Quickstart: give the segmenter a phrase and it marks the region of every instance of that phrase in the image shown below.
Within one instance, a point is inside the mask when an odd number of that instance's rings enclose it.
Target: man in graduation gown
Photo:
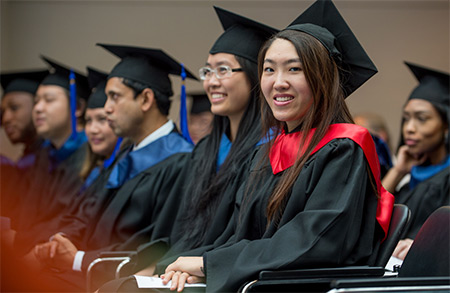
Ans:
[[[156,220],[168,194],[181,168],[179,159],[192,151],[193,145],[187,142],[177,131],[173,122],[167,118],[170,105],[169,97],[173,95],[169,74],[180,74],[182,70],[181,65],[161,50],[101,44],[101,46],[122,59],[113,69],[109,75],[106,87],[107,101],[105,106],[108,122],[117,135],[131,140],[135,144],[121,155],[110,172],[104,189],[80,206],[77,213],[66,219],[61,227],[60,233],[54,235],[51,242],[36,246],[35,252],[42,263],[53,269],[46,274],[61,280],[60,290],[83,290],[85,283],[85,272],[91,261],[96,258],[99,252],[103,251],[136,249],[139,244],[148,241],[149,237],[144,231]],[[56,286],[58,281],[52,280],[52,286]],[[187,71],[188,77],[195,78],[192,74]]]
[[[8,256],[2,259],[2,265],[11,266],[7,269],[2,270],[2,278],[5,271],[13,272],[16,262],[24,256],[24,261],[28,260],[30,255],[25,255],[31,247],[28,239],[38,237],[39,229],[35,229],[36,225],[45,222],[50,222],[61,215],[70,205],[73,200],[73,190],[78,189],[82,183],[78,175],[85,155],[86,147],[86,138],[83,132],[77,132],[77,116],[82,116],[84,100],[90,95],[86,77],[79,73],[73,71],[71,83],[70,80],[71,70],[64,66],[46,57],[42,57],[51,69],[50,73],[44,78],[37,89],[32,115],[37,134],[45,139],[43,147],[37,152],[34,164],[23,176],[20,186],[16,186],[15,194],[20,199],[11,223],[13,230],[2,230],[2,256]]]
[[[27,170],[34,164],[38,150],[42,147],[43,140],[37,135],[32,119],[32,111],[34,103],[34,95],[42,79],[49,74],[47,70],[37,70],[33,71],[4,73],[0,75],[1,85],[3,89],[3,94],[1,102],[1,126],[3,127],[8,138],[12,144],[24,144],[24,149],[20,158],[15,162],[1,155],[0,187],[1,203],[1,216],[10,218],[15,214],[14,211],[18,199],[14,190],[20,183],[20,179]]]
[[[64,195],[59,194],[55,196],[64,196],[72,199],[71,203],[56,217],[49,217],[34,223],[32,227],[26,231],[22,231],[18,234],[17,241],[21,241],[23,250],[28,251],[38,243],[47,242],[50,236],[58,232],[58,228],[63,218],[78,207],[84,199],[102,189],[106,182],[107,178],[104,172],[108,172],[108,168],[112,163],[118,151],[118,145],[116,145],[116,149],[110,157],[104,161],[103,165],[93,169],[90,175],[89,180],[85,180],[82,186],[70,190],[66,188]],[[101,73],[92,69],[88,68],[89,73],[88,80],[92,91],[87,103],[87,108],[103,108],[106,101],[105,87],[107,74]],[[86,156],[86,158],[78,164],[84,168],[86,161],[92,161],[92,156]],[[83,176],[80,174],[81,181]],[[81,169],[77,173],[81,173]],[[75,176],[79,174],[72,174]]]
[[[52,68],[51,73],[46,76],[37,89],[33,111],[33,120],[37,133],[45,139],[44,146],[37,153],[34,164],[26,174],[22,184],[16,188],[20,199],[19,206],[12,220],[12,225],[16,233],[14,237],[14,251],[21,256],[30,249],[26,236],[24,240],[21,235],[26,235],[37,223],[44,222],[57,217],[69,206],[73,199],[71,191],[80,187],[81,181],[78,175],[86,150],[86,139],[84,133],[76,131],[76,115],[81,116],[83,103],[76,101],[78,95],[78,101],[85,100],[88,96],[89,91],[86,77],[78,73],[74,73],[73,94],[69,94],[71,86],[69,81],[70,69],[48,58],[43,57],[44,61]]]

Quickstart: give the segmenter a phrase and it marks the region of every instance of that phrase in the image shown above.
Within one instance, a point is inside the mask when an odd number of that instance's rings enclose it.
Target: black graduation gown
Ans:
[[[235,196],[240,185],[244,182],[248,175],[248,168],[249,160],[240,167],[239,172],[227,186],[223,192],[215,210],[213,219],[208,225],[204,238],[200,244],[194,245],[193,241],[186,238],[185,222],[189,207],[190,195],[185,192],[185,188],[191,181],[195,181],[196,174],[192,171],[198,163],[205,152],[206,152],[207,142],[212,136],[207,136],[198,143],[184,165],[183,171],[178,178],[168,200],[173,203],[164,206],[165,211],[161,215],[156,224],[152,236],[152,242],[142,246],[138,249],[138,268],[143,268],[153,263],[161,257],[166,260],[161,263],[165,264],[184,252],[194,249],[200,254],[210,247],[218,237],[224,233],[225,229],[229,223],[235,207]],[[166,251],[161,249],[161,243],[165,243],[167,251],[163,256],[160,255]],[[176,212],[177,217],[173,224],[173,216]]]
[[[12,220],[16,216],[21,194],[27,190],[25,185],[27,182],[23,179],[33,166],[35,164],[36,158],[43,144],[43,139],[37,139],[34,143],[26,147],[23,152],[22,157],[15,163],[11,161],[4,164],[3,159],[0,168],[0,190],[1,216],[8,217]]]
[[[17,232],[14,245],[14,248],[17,253],[26,253],[32,246],[35,242],[29,239],[42,239],[46,233],[40,235],[41,227],[45,230],[51,230],[48,223],[57,223],[57,219],[66,213],[70,208],[77,195],[79,190],[82,185],[82,181],[79,175],[88,145],[85,143],[79,147],[68,157],[54,168],[50,168],[51,163],[49,159],[47,148],[42,148],[38,155],[35,167],[28,173],[27,177],[30,183],[26,184],[28,190],[20,198],[20,209],[18,212],[18,217],[14,219]]]
[[[89,207],[96,201],[96,195],[101,193],[107,181],[112,168],[112,166],[102,171],[99,175],[85,191],[80,194],[78,190],[71,190],[73,199],[70,205],[57,217],[48,219],[47,221],[42,221],[33,225],[32,229],[18,233],[16,236],[16,242],[24,243],[20,247],[26,247],[25,251],[30,249],[39,243],[48,241],[51,236],[61,231],[63,226],[74,224],[71,222],[77,220],[76,216],[79,208],[84,208]],[[88,213],[84,213],[85,219],[88,219]]]
[[[90,263],[96,258],[100,252],[120,250],[135,250],[141,244],[149,241],[153,225],[162,209],[184,162],[184,157],[190,153],[193,147],[174,131],[170,134],[171,138],[164,137],[158,140],[163,142],[164,150],[161,150],[157,140],[145,147],[145,152],[154,158],[139,155],[135,158],[144,165],[156,157],[164,157],[168,149],[171,155],[141,171],[116,188],[103,188],[99,194],[91,198],[92,200],[87,199],[80,205],[76,214],[64,218],[60,231],[80,250],[85,252],[82,263],[82,272],[71,271],[57,272],[43,272],[41,275],[43,279],[50,279],[60,291],[71,290],[85,290],[85,273]]]
[[[150,144],[143,149],[133,154],[135,160],[142,163],[139,169],[129,169],[125,172],[137,172],[135,176],[114,187],[106,186],[96,193],[86,196],[75,212],[65,216],[60,224],[59,230],[67,236],[75,245],[78,249],[86,252],[81,266],[84,271],[92,260],[96,258],[99,252],[115,250],[135,250],[138,245],[149,241],[150,237],[148,233],[152,231],[149,227],[156,221],[166,201],[168,195],[183,165],[184,159],[191,152],[192,147],[175,131],[170,134]],[[105,183],[113,170],[111,170],[101,177],[100,181]],[[135,166],[133,162],[129,167]],[[113,168],[121,162],[117,162]]]
[[[251,199],[243,200],[242,196],[246,187],[242,186],[238,196],[237,207],[244,209],[236,229],[235,234],[227,243],[204,254],[207,277],[207,292],[236,291],[244,282],[256,279],[260,271],[268,269],[273,270],[372,264],[376,257],[380,241],[385,235],[376,220],[377,202],[377,195],[372,186],[368,172],[368,165],[362,149],[350,139],[334,139],[310,157],[294,184],[283,213],[278,225],[271,223],[266,230],[267,221],[265,212],[269,195],[283,172],[273,175],[270,165],[266,164],[261,168],[257,168],[259,159],[265,152],[259,152],[255,158],[251,172],[259,177],[258,186]]]
[[[12,161],[6,162],[4,161],[9,161],[9,159],[0,158],[1,162],[0,167],[0,192],[1,214],[2,217],[12,218],[15,214],[14,210],[17,206],[19,198],[14,190],[17,186],[21,186],[18,184],[20,181],[20,174]]]
[[[429,216],[433,212],[438,208],[442,206],[446,206],[450,205],[450,168],[445,168],[445,169],[426,180],[416,185],[414,189],[410,189],[408,184],[401,188],[400,191],[395,194],[395,202],[407,205],[411,211],[411,216],[409,221],[407,230],[404,233],[404,238],[409,238],[414,239],[423,224]]]
[[[167,195],[170,191],[180,171],[180,165],[186,153],[178,153],[147,169],[128,181],[120,189],[105,189],[99,200],[103,202],[98,212],[84,228],[84,232],[77,235],[69,230],[63,229],[63,233],[68,233],[68,237],[76,243],[78,249],[86,251],[82,267],[84,271],[92,260],[96,258],[99,252],[103,251],[126,250],[134,250],[141,244],[147,242],[150,238],[148,227],[155,222],[166,201]]]

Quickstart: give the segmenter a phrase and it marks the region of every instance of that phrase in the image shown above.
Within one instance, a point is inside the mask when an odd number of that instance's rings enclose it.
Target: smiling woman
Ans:
[[[264,60],[263,71],[261,78],[261,86],[263,94],[276,119],[281,121],[285,121],[289,132],[294,130],[301,122],[306,113],[310,108],[313,102],[313,97],[311,89],[305,76],[305,72],[302,69],[303,66],[297,54],[296,49],[292,43],[283,39],[276,39],[267,52]]]
[[[235,211],[227,229],[233,229],[233,233],[225,243],[218,241],[200,257],[194,257],[192,252],[186,252],[166,268],[162,283],[172,282],[171,289],[183,290],[185,283],[195,283],[206,279],[206,292],[235,292],[246,281],[255,279],[262,270],[368,265],[374,264],[381,243],[387,232],[393,204],[393,197],[381,186],[377,157],[374,144],[367,130],[353,123],[344,99],[376,73],[375,67],[331,1],[317,1],[285,29],[271,37],[260,49],[258,64],[262,93],[261,99],[263,134],[272,131],[275,135],[254,153],[250,162],[248,179],[239,188],[235,198]]]
[[[91,89],[91,94],[88,100],[85,115],[85,132],[88,140],[89,148],[81,170],[80,175],[84,182],[81,191],[84,191],[87,187],[93,183],[100,173],[112,163],[119,149],[122,139],[119,139],[108,124],[105,110],[103,108],[107,98],[105,93],[105,89],[107,74],[88,67],[88,79]]]

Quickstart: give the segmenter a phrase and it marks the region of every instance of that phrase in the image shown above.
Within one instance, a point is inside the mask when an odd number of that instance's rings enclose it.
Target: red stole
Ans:
[[[390,222],[394,201],[393,195],[386,191],[381,184],[380,177],[380,170],[378,158],[376,151],[375,145],[369,132],[363,127],[353,124],[340,123],[330,125],[325,135],[312,152],[311,155],[319,150],[333,139],[342,138],[349,138],[359,145],[362,149],[369,164],[371,171],[376,182],[377,189],[379,196],[377,208],[377,213],[376,217],[378,222],[384,231],[386,238]],[[301,132],[287,134],[283,131],[276,139],[270,151],[270,161],[274,175],[294,165],[300,148]],[[307,142],[309,142],[316,129],[312,129],[307,136]],[[305,147],[302,147],[301,152],[305,152]]]

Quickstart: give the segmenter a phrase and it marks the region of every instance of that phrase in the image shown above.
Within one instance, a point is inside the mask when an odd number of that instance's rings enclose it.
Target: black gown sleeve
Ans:
[[[242,237],[232,244],[228,243],[221,247],[207,252],[207,291],[235,291],[246,281],[256,279],[259,272],[265,269],[275,270],[314,267],[326,267],[368,263],[372,254],[376,254],[378,244],[382,237],[381,229],[377,229],[376,217],[377,199],[376,193],[370,182],[368,167],[362,150],[350,139],[338,139],[329,143],[309,159],[294,185],[279,224],[271,224],[260,239],[251,240]],[[246,213],[265,213],[265,209],[260,209],[267,204],[267,197],[270,190],[259,188],[253,197],[253,201],[261,201],[265,204],[249,204],[249,207],[258,207],[260,211],[246,211]],[[252,230],[251,226],[243,224],[243,229]],[[272,177],[264,181],[272,181]]]
[[[410,189],[408,184],[403,187],[399,192],[395,194],[395,202],[398,203],[407,205],[412,213],[406,230],[402,238],[407,238],[414,239],[427,218],[437,209],[442,206],[450,205],[450,169],[446,168],[428,179],[419,183],[414,189]]]

